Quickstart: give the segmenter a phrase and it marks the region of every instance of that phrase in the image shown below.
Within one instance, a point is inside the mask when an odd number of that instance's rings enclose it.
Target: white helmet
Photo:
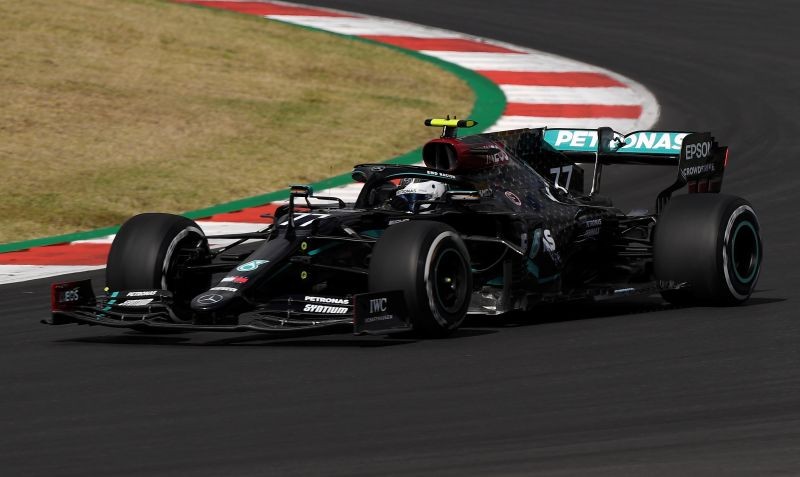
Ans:
[[[437,181],[427,180],[415,179],[404,185],[397,191],[396,195],[403,207],[410,211],[414,211],[414,206],[417,201],[424,200],[434,200],[443,196],[447,188],[445,184]],[[430,207],[430,204],[423,204],[419,207],[422,209]]]

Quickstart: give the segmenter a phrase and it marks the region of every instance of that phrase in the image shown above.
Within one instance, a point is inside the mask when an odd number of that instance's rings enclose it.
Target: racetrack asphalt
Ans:
[[[800,325],[798,307],[798,194],[800,61],[795,42],[800,5],[792,1],[623,2],[494,0],[373,2],[321,0],[314,4],[429,24],[544,50],[607,67],[642,83],[654,93],[663,110],[657,128],[711,131],[732,150],[723,190],[750,199],[760,217],[767,255],[757,291],[746,306],[731,308],[669,308],[650,298],[595,306],[545,309],[531,319],[472,320],[452,339],[423,341],[337,336],[270,341],[257,336],[222,336],[205,333],[150,336],[78,326],[46,327],[36,323],[48,315],[50,279],[0,286],[0,475],[508,475],[795,475],[800,473]],[[625,207],[650,207],[654,194],[672,180],[660,170],[609,167],[605,173],[603,190]]]

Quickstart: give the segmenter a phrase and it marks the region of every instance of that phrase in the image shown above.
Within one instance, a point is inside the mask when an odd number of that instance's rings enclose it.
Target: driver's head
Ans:
[[[410,211],[413,211],[415,203],[422,200],[434,200],[443,196],[447,188],[445,184],[437,181],[417,179],[412,179],[407,182],[403,182],[396,194],[396,198],[393,202],[398,205],[398,208],[403,208]],[[429,207],[429,204],[422,204],[420,207],[421,210]]]

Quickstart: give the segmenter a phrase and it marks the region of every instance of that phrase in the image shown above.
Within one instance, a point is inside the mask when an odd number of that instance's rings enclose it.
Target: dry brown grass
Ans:
[[[0,4],[0,243],[121,223],[129,215],[143,211],[182,211],[275,190],[290,183],[309,182],[348,170],[354,163],[384,160],[419,146],[433,132],[420,126],[422,118],[446,113],[467,114],[474,98],[467,85],[432,65],[380,47],[237,14],[150,0],[71,0],[67,2],[30,0]]]

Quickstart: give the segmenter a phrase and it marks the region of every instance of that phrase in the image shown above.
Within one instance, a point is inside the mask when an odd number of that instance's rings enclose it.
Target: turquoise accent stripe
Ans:
[[[337,246],[342,244],[337,242],[332,242],[327,244],[323,245],[318,248],[312,250],[307,253],[308,256],[313,256],[318,254],[326,250]]]
[[[377,239],[377,238],[381,237],[384,232],[384,230],[374,229],[370,229],[372,230],[368,230],[361,232],[361,235],[367,236],[368,237]]]
[[[529,273],[538,279],[539,277],[539,269],[537,265],[531,259],[527,259],[526,267]]]

